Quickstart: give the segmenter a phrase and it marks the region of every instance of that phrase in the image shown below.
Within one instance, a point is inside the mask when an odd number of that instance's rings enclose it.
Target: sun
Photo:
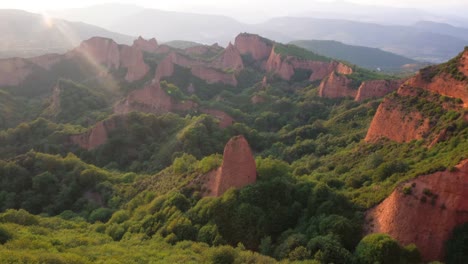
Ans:
[[[49,15],[45,13],[41,13],[43,22],[46,27],[51,28],[54,26],[54,19],[49,16]]]

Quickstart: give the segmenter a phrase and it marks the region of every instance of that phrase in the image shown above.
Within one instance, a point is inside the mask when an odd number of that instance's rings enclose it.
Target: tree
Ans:
[[[398,242],[388,235],[386,234],[377,234],[368,235],[362,239],[356,248],[355,254],[357,259],[358,263],[367,264],[373,264],[377,263],[382,264],[391,264],[400,263],[402,250]]]

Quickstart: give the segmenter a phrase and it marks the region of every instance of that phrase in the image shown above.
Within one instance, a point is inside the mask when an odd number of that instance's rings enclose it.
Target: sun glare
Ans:
[[[48,28],[52,28],[54,25],[54,21],[48,14],[44,13],[42,13],[42,16],[43,22]]]

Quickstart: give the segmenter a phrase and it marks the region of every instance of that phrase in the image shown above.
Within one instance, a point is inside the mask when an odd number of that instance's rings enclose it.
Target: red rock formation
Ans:
[[[396,80],[372,80],[370,81],[366,81],[362,83],[358,90],[355,100],[359,102],[368,99],[373,98],[382,97],[398,89],[402,83],[402,81]]]
[[[253,58],[253,59],[257,61],[266,60],[270,54],[273,46],[271,42],[257,35],[249,34],[245,33],[237,36],[235,40],[235,45],[236,47],[242,55],[246,54],[250,54]]]
[[[465,108],[468,107],[468,95],[467,82],[455,80],[452,76],[446,73],[441,73],[434,77],[430,80],[425,80],[422,74],[418,74],[407,82],[407,86],[422,88],[439,94],[462,99]]]
[[[261,97],[263,96],[258,95],[254,95],[251,99],[252,104],[259,104],[265,102],[265,98]]]
[[[146,64],[143,59],[143,54],[141,50],[131,47],[124,45],[120,47],[121,67],[127,68],[127,73],[124,80],[131,82],[142,79],[148,72],[150,68]]]
[[[143,57],[142,50],[133,46],[132,47],[125,45],[119,45],[115,42],[113,40],[99,37],[94,37],[90,39],[82,42],[80,46],[68,55],[69,56],[83,55],[86,58],[92,63],[98,65],[102,65],[109,69],[118,69],[122,67],[127,69],[127,74],[125,78],[129,82],[141,79],[142,77],[146,75],[149,69],[148,65],[145,64]]]
[[[217,58],[212,64],[212,66],[223,69],[230,70],[239,71],[243,69],[244,67],[243,63],[242,58],[238,49],[230,43],[229,43],[228,47],[223,51],[222,55]]]
[[[120,66],[120,55],[119,48],[118,44],[111,39],[104,38],[98,37],[94,37],[82,42],[78,48],[74,50],[83,55],[90,60],[95,63],[103,65],[110,69],[118,69]]]
[[[458,66],[459,71],[465,75],[466,76],[468,76],[468,50],[466,47],[459,61],[459,68]]]
[[[265,70],[268,72],[271,72],[275,74],[281,78],[285,80],[290,80],[291,78],[294,74],[294,68],[290,63],[285,60],[283,60],[281,55],[275,52],[275,49],[273,48],[267,62],[265,66]]]
[[[229,115],[226,113],[222,111],[214,109],[201,109],[200,111],[203,113],[211,115],[218,119],[219,119],[220,123],[219,122],[219,127],[224,129],[225,128],[232,125],[233,124],[235,120]]]
[[[386,97],[379,107],[371,123],[365,139],[368,142],[374,142],[382,138],[386,138],[398,142],[408,142],[415,139],[422,139],[430,130],[430,121],[428,118],[424,118],[421,113],[415,112],[405,113],[401,108],[399,103]]]
[[[56,54],[46,54],[41,56],[30,58],[29,59],[30,61],[44,69],[49,70],[50,70],[51,67],[61,61],[64,57],[64,55]]]
[[[196,107],[198,105],[191,100],[181,101],[177,101],[170,96],[166,94],[164,90],[160,86],[159,81],[155,80],[141,89],[136,90],[132,92],[123,100],[117,103],[114,107],[114,113],[121,114],[126,114],[133,111],[137,111],[149,113],[161,113],[177,111],[187,111]]]
[[[450,236],[453,229],[458,225],[468,222],[468,160],[463,160],[453,172],[448,171],[438,172],[428,175],[421,176],[400,186],[386,199],[376,207],[368,211],[366,215],[367,222],[366,227],[366,233],[388,233],[404,245],[415,243],[420,251],[424,261],[443,260],[444,254],[444,243]],[[402,188],[411,188],[411,194],[404,195]]]
[[[207,82],[208,84],[221,83],[227,84],[233,86],[237,86],[237,80],[234,74],[228,74],[216,69],[203,66],[195,66],[191,68],[191,74]]]
[[[96,125],[85,133],[70,136],[70,140],[72,144],[75,144],[86,150],[90,150],[94,149],[98,147],[106,142],[108,138],[108,134],[117,127],[117,123],[123,118],[121,117],[114,117],[109,119],[96,123]]]
[[[139,38],[134,41],[132,47],[146,52],[152,53],[156,53],[158,49],[158,44],[155,38],[154,38],[147,40],[146,40],[140,36]]]
[[[211,54],[215,54],[219,53],[224,49],[216,43],[210,46],[206,45],[200,45],[192,47],[186,48],[185,51],[187,54],[192,55],[201,56]]]
[[[280,54],[276,53],[274,48],[273,48],[267,61],[265,65],[265,69],[267,72],[271,72],[275,74],[281,78],[289,81],[294,74],[296,69],[308,70],[312,72],[308,80],[312,81],[321,80],[328,76],[333,72],[335,72],[344,75],[348,75],[353,73],[352,68],[340,62],[332,61],[333,62],[316,61],[303,59],[291,56],[283,56]]]
[[[25,59],[19,58],[13,58],[9,59],[0,59],[0,86],[17,86],[22,82],[33,72],[33,68],[30,62]]]
[[[206,196],[220,196],[226,192],[229,188],[241,188],[245,186],[256,182],[257,173],[256,172],[256,164],[249,145],[246,139],[242,136],[237,136],[232,138],[231,138],[225,147],[223,157],[223,162],[220,168],[210,172],[206,175],[204,175],[205,181],[204,187],[207,189]]]
[[[319,97],[333,98],[350,97],[355,97],[357,93],[357,90],[350,88],[351,81],[343,75],[339,75],[333,72],[322,81],[319,87]]]

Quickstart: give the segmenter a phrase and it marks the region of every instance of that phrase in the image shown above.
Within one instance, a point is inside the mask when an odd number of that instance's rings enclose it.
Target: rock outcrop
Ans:
[[[125,118],[121,116],[115,116],[111,118],[97,123],[96,122],[95,126],[84,133],[70,136],[70,142],[81,147],[82,148],[87,150],[91,150],[96,148],[102,145],[107,141],[109,133],[117,128],[119,122],[125,122]]]
[[[241,71],[244,67],[243,61],[239,51],[235,46],[230,43],[229,43],[228,47],[224,50],[220,56],[212,63],[212,66],[222,69],[227,70]]]
[[[276,52],[274,46],[271,51],[270,55],[265,65],[265,70],[278,76],[282,79],[289,81],[298,69],[307,70],[311,72],[309,79],[311,81],[321,80],[328,76],[333,72],[335,72],[344,75],[348,75],[353,73],[352,68],[340,62],[333,61],[329,62],[325,61],[318,61],[310,60],[299,58],[292,56],[284,56]]]
[[[200,112],[210,115],[216,118],[220,121],[219,126],[221,128],[225,128],[232,125],[234,123],[234,119],[231,116],[224,112],[219,110],[213,109],[201,109]]]
[[[0,59],[0,86],[16,86],[23,82],[34,70],[33,64],[29,61],[25,59],[19,58],[13,58],[9,59]]]
[[[147,84],[144,88],[133,91],[123,100],[117,103],[114,107],[114,113],[119,114],[126,114],[133,111],[138,111],[148,113],[163,113],[177,111],[187,111],[196,107],[197,107],[197,104],[190,100],[178,101],[166,94],[166,92],[162,89],[158,80],[154,79],[151,83]]]
[[[340,75],[334,72],[333,72],[322,81],[319,87],[319,91],[318,93],[320,97],[332,98],[351,97],[355,97],[358,90],[350,88],[351,80],[344,76],[345,75]]]
[[[210,63],[200,60],[196,60],[174,52],[172,52],[159,64],[156,70],[155,79],[158,80],[163,80],[164,78],[172,76],[174,73],[174,65],[177,65],[186,68],[190,69],[192,74],[193,75],[205,81],[210,84],[217,83],[222,83],[233,86],[237,86],[237,80],[234,73],[227,73],[222,70],[224,69],[217,68]]]
[[[146,52],[152,53],[156,53],[158,49],[158,44],[156,39],[154,38],[147,40],[146,40],[140,36],[139,38],[134,41],[132,47]]]
[[[41,56],[30,58],[29,59],[30,61],[42,68],[48,70],[50,70],[52,66],[53,66],[59,62],[64,58],[64,55],[56,54],[46,54]]]
[[[257,35],[245,33],[238,35],[235,40],[235,46],[239,51],[243,55],[250,54],[255,61],[259,61],[266,60],[270,56],[273,46],[273,42],[269,40],[263,38]]]
[[[385,138],[401,143],[424,138],[426,134],[430,131],[430,120],[422,116],[422,114],[418,112],[412,112],[406,113],[398,102],[389,98],[385,98],[378,108],[376,113],[371,123],[365,139],[368,142],[374,142],[380,139]]]
[[[364,81],[358,89],[357,94],[354,100],[360,102],[367,99],[383,97],[388,94],[398,89],[403,82],[399,80],[372,80],[370,81]]]
[[[135,46],[119,45],[117,43],[110,39],[98,37],[94,37],[81,43],[79,47],[67,55],[72,57],[79,55],[83,56],[92,63],[97,66],[104,66],[107,70],[123,68],[127,69],[127,73],[124,79],[130,82],[138,80],[145,76],[149,70],[149,66],[144,62],[142,50]]]
[[[206,175],[204,175],[204,186],[206,190],[204,196],[220,196],[226,192],[229,188],[241,188],[245,186],[256,182],[257,174],[255,161],[248,143],[246,139],[242,136],[237,136],[232,138],[231,138],[225,147],[223,157],[223,163],[218,169],[210,172]]]
[[[468,222],[468,160],[463,160],[454,171],[444,171],[422,176],[401,185],[386,199],[380,204],[366,213],[366,233],[388,233],[404,245],[415,243],[420,251],[424,261],[444,260],[444,243],[450,236],[453,229],[458,225]]]

